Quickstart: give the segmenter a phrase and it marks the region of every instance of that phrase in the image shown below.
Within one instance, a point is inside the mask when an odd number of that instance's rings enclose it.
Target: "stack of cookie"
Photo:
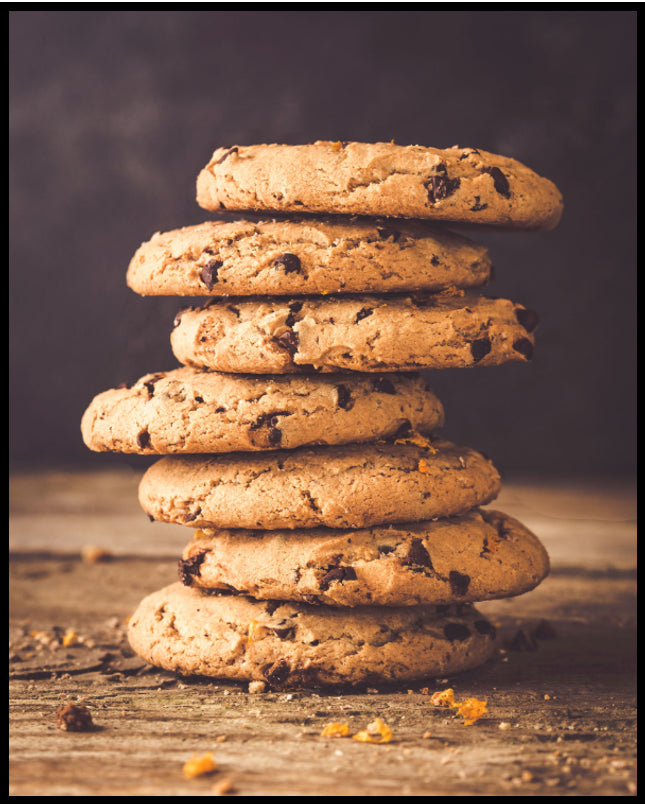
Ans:
[[[130,621],[129,637],[134,650],[150,663],[179,672],[260,682],[273,686],[348,685],[421,679],[467,670],[484,662],[494,650],[494,629],[471,603],[516,595],[535,587],[548,572],[548,556],[538,539],[518,521],[498,511],[481,509],[498,495],[501,482],[493,463],[478,452],[436,437],[445,413],[420,370],[493,365],[531,359],[537,316],[523,305],[479,293],[492,271],[486,248],[440,227],[436,222],[478,223],[518,229],[550,229],[558,223],[563,203],[555,186],[514,160],[473,149],[319,142],[304,146],[269,145],[218,149],[198,178],[198,203],[209,211],[246,211],[245,221],[216,220],[155,236],[139,248],[128,269],[128,286],[141,295],[211,296],[205,303],[180,310],[170,340],[180,368],[145,376],[132,386],[103,392],[90,404],[82,420],[83,439],[92,450],[163,455],[143,474],[138,495],[142,507],[153,520],[185,525],[194,532],[179,563],[180,580],[144,599]],[[250,221],[250,211],[271,220]]]

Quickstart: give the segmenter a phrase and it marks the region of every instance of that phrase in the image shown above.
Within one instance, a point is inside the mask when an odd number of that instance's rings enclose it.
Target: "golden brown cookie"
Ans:
[[[362,295],[296,298],[239,298],[226,302],[220,301],[179,311],[171,336],[171,344],[175,357],[183,364],[224,372],[253,373],[335,372],[339,371],[376,372],[491,366],[512,362],[526,362],[532,358],[538,317],[535,312],[509,300],[465,293],[448,295]]]
[[[139,247],[128,266],[127,279],[129,287],[141,295],[219,296],[278,295],[405,291],[419,289],[431,291],[482,286],[490,278],[491,264],[486,248],[464,237],[426,223],[359,220],[300,220],[249,222],[210,221],[155,235]]]
[[[499,493],[500,477],[492,463],[479,452],[443,440],[423,441],[415,436],[402,442],[307,448],[249,454],[166,456],[155,462],[143,475],[139,488],[139,502],[151,519],[201,528],[210,527],[229,529],[291,529],[316,527],[351,528],[422,520],[461,514],[493,500]]]
[[[242,596],[210,596],[202,591],[175,583],[144,598],[128,622],[128,635],[132,649],[148,663],[186,675],[201,675],[227,679],[264,681],[275,689],[326,686],[350,686],[414,680],[457,673],[483,664],[495,650],[495,629],[472,605],[403,608],[367,607],[347,609],[276,601],[258,601]]]
[[[374,143],[319,141],[302,145],[266,144],[218,148],[199,174],[197,181],[197,202],[207,210],[277,211],[290,213],[345,214],[423,219],[471,224],[475,223],[522,229],[551,229],[558,224],[562,211],[562,197],[556,186],[517,160],[478,149],[454,147],[442,149],[414,145],[404,146],[391,143]]]
[[[293,600],[336,606],[382,605],[399,607],[426,604],[434,605],[473,602],[516,596],[534,588],[549,572],[549,557],[538,538],[517,520],[497,511],[476,509],[462,516],[413,523],[352,530],[331,530],[327,528],[304,530],[198,530],[184,550],[179,566],[180,578],[184,584],[220,591],[242,593],[257,599]]]

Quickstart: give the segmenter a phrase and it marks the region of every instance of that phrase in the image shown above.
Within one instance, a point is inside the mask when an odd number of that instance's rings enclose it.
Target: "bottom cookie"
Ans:
[[[418,680],[461,672],[481,665],[490,657],[495,647],[495,631],[492,625],[471,605],[440,606],[339,608],[270,600],[257,601],[243,596],[214,595],[176,583],[144,597],[129,621],[129,641],[135,652],[148,663],[176,672],[228,679],[264,681],[274,688],[344,686]]]

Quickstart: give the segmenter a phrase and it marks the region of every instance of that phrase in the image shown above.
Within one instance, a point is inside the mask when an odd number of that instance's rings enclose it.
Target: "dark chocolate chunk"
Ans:
[[[389,554],[394,551],[394,547],[387,545],[379,545],[377,548],[379,553],[382,554]]]
[[[207,552],[203,551],[185,560],[180,560],[178,563],[178,576],[183,585],[190,586],[193,581],[193,577],[199,575],[201,565],[205,558]]]
[[[297,334],[292,330],[288,330],[275,338],[276,343],[285,350],[293,357],[297,351],[299,339]]]
[[[189,513],[184,516],[184,521],[185,523],[189,523],[195,520],[201,513],[201,509],[199,506],[193,513]]]
[[[508,648],[514,651],[533,651],[537,649],[538,645],[534,637],[522,628],[520,628],[508,644]]]
[[[269,684],[276,685],[282,684],[288,677],[291,671],[291,670],[288,664],[284,659],[266,666],[261,670],[266,680]]]
[[[136,441],[139,448],[143,449],[147,448],[150,444],[150,436],[148,430],[144,429],[137,434]]]
[[[301,260],[295,254],[289,253],[284,253],[275,258],[272,264],[275,268],[280,269],[286,273],[301,272],[302,270]]]
[[[484,167],[482,170],[493,178],[494,187],[497,193],[498,193],[506,198],[510,198],[511,194],[510,187],[508,180],[501,170],[497,167]]]
[[[486,209],[489,205],[486,203],[481,203],[479,196],[475,196],[475,200],[473,205],[470,209],[471,211],[476,212]]]
[[[490,339],[486,337],[473,341],[470,346],[472,355],[475,361],[478,362],[490,352],[492,347]]]
[[[493,625],[487,620],[477,620],[473,623],[475,628],[481,635],[489,635],[492,639],[496,639],[496,631]]]
[[[458,596],[462,596],[466,594],[471,579],[469,575],[463,574],[456,571],[449,571],[449,582],[453,593]]]
[[[517,320],[529,333],[533,332],[539,323],[539,315],[535,310],[526,308],[516,308],[514,312]]]
[[[430,261],[433,266],[438,266],[441,262],[438,256],[434,255],[433,255]]]
[[[356,580],[357,576],[355,570],[350,566],[339,566],[331,569],[322,577],[319,584],[319,588],[323,591],[327,590],[333,581],[343,582],[347,580]]]
[[[212,258],[203,266],[200,274],[200,278],[210,292],[218,281],[218,271],[224,263],[220,260],[215,258]]]
[[[270,446],[280,446],[282,439],[282,433],[280,429],[273,427],[269,430],[268,439]]]
[[[460,178],[455,178],[451,179],[444,175],[431,177],[429,181],[424,184],[427,190],[429,201],[433,204],[451,195],[457,190],[460,185]]]
[[[270,629],[282,640],[291,639],[295,636],[295,626],[291,625],[288,625],[284,627],[274,627]]]
[[[56,712],[56,726],[59,730],[74,732],[88,732],[93,731],[95,727],[89,710],[84,704],[73,703],[69,702],[61,705]]]
[[[470,637],[471,633],[468,627],[460,623],[449,622],[444,627],[444,636],[450,641],[464,641]]]
[[[363,308],[356,314],[355,323],[357,323],[361,320],[369,316],[373,313],[373,309],[369,308]]]
[[[520,338],[513,343],[513,349],[517,352],[524,356],[528,360],[532,359],[533,354],[533,345],[529,339],[524,338]]]
[[[407,556],[403,561],[404,565],[422,566],[431,569],[433,569],[431,558],[421,539],[413,539],[410,545]]]
[[[337,406],[347,411],[351,410],[354,405],[354,401],[348,388],[344,384],[340,384],[335,387],[337,394]]]

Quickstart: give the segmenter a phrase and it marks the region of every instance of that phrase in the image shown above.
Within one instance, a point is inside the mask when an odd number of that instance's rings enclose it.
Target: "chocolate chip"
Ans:
[[[137,434],[136,441],[139,448],[143,449],[147,448],[150,444],[150,436],[148,430],[144,429]]]
[[[511,194],[510,187],[508,180],[501,170],[497,167],[484,167],[482,171],[489,174],[493,179],[494,187],[497,193],[498,193],[506,198],[510,198]]]
[[[490,352],[492,347],[490,339],[486,337],[479,339],[472,342],[470,346],[472,355],[475,361],[478,362]]]
[[[528,360],[532,359],[533,354],[533,345],[529,339],[524,338],[520,338],[513,343],[513,349],[517,352],[524,356]]]
[[[184,523],[189,523],[195,520],[201,513],[201,509],[199,506],[194,513],[189,513],[184,516]]]
[[[361,320],[369,316],[373,313],[373,309],[369,308],[363,308],[356,314],[355,323],[357,323]]]
[[[425,185],[427,190],[429,201],[433,204],[451,195],[457,190],[460,185],[460,178],[455,178],[451,179],[446,176],[433,176]]]
[[[379,545],[377,548],[379,553],[382,554],[389,554],[394,551],[394,547],[387,545]]]
[[[281,445],[282,437],[282,432],[278,428],[272,427],[269,431],[268,437],[268,441],[271,446],[277,446]]]
[[[210,292],[218,281],[218,271],[224,263],[221,260],[212,258],[204,265],[200,273],[200,278]]]
[[[462,574],[456,571],[449,571],[449,581],[452,592],[458,596],[464,596],[468,589],[470,581],[470,575]]]
[[[343,582],[347,580],[356,580],[357,576],[355,570],[350,566],[339,566],[331,569],[324,575],[320,581],[319,586],[320,590],[324,591],[328,589],[333,581]]]
[[[533,332],[539,323],[539,316],[536,310],[524,308],[516,308],[514,312],[517,320],[529,333]]]
[[[88,708],[82,704],[72,703],[65,703],[60,706],[56,713],[56,727],[61,730],[75,732],[88,732],[93,730],[94,726],[91,714]]]
[[[474,154],[480,155],[479,154],[481,153],[476,149],[464,149],[459,159],[461,160],[465,159]]]
[[[464,641],[470,637],[471,633],[468,627],[460,623],[455,623],[449,622],[444,627],[444,636],[450,641]]]
[[[481,203],[479,196],[475,196],[475,200],[474,204],[470,209],[471,211],[476,212],[486,209],[489,205],[486,203]]]
[[[377,231],[380,238],[385,240],[391,237],[394,242],[398,241],[401,235],[399,231],[388,225],[377,225]]]
[[[302,270],[301,260],[295,254],[289,253],[284,253],[275,258],[272,265],[277,269],[280,269],[286,273],[301,272]]]
[[[295,626],[292,625],[284,627],[276,627],[270,628],[276,636],[282,640],[291,639],[295,636]]]
[[[297,334],[292,330],[288,330],[275,338],[275,342],[289,353],[292,359],[296,352],[297,352],[299,339]]]
[[[432,561],[428,552],[420,539],[414,539],[411,543],[406,558],[402,561],[404,565],[422,566],[431,569],[433,569]]]
[[[395,388],[392,382],[387,378],[381,377],[374,379],[373,384],[375,391],[380,392],[387,394],[396,394]]]
[[[335,387],[337,394],[337,403],[338,407],[348,411],[354,406],[354,401],[348,388],[344,384],[340,384]]]
[[[287,662],[283,660],[280,660],[263,668],[262,672],[267,682],[273,685],[284,683],[290,674],[291,670]]]
[[[237,147],[233,147],[228,150],[217,160],[215,164],[217,165],[223,163],[231,154],[239,152]]]
[[[179,579],[183,585],[188,586],[192,585],[193,577],[199,575],[200,568],[208,552],[204,551],[184,560],[180,560],[178,563],[178,573]]]
[[[430,260],[430,263],[434,266],[438,266],[441,262],[438,256],[435,255],[434,254]]]
[[[537,640],[526,631],[524,629],[520,628],[508,644],[508,648],[514,651],[535,651],[538,647]]]
[[[193,306],[186,306],[178,311],[173,321],[173,326],[178,327],[181,321],[182,315],[188,311],[193,310]]]
[[[151,398],[153,396],[156,382],[160,380],[164,376],[160,372],[149,377],[143,384],[143,385]]]

